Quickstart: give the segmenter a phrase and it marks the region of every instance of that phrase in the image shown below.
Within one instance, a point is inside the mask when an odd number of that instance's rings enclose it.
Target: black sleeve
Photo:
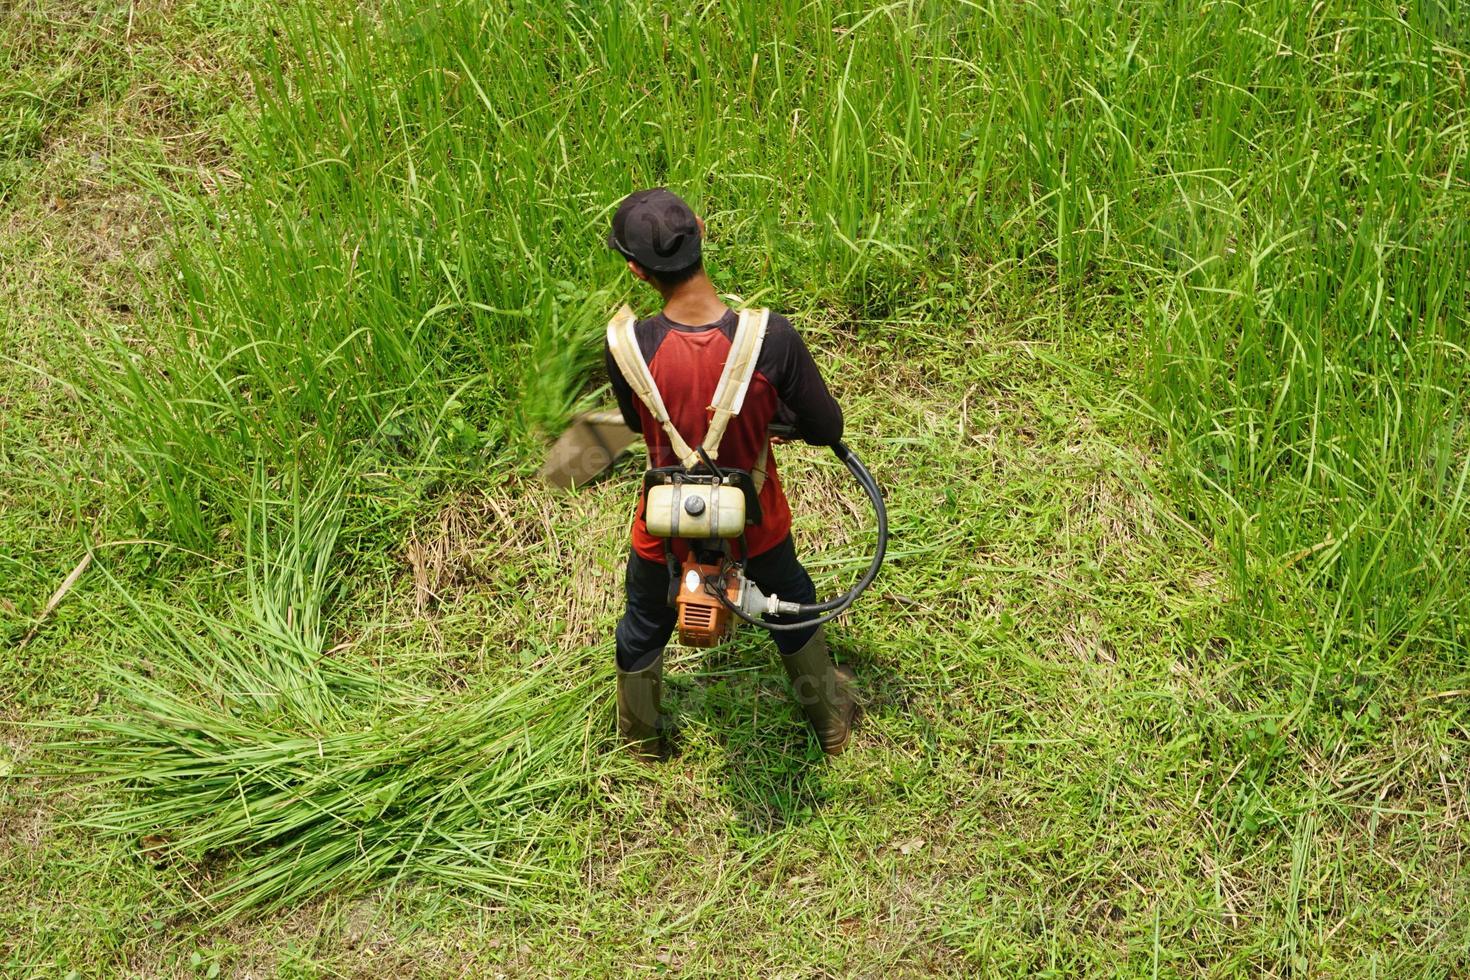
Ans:
[[[833,445],[841,439],[843,432],[843,417],[841,409],[829,391],[820,371],[801,337],[786,318],[773,313],[770,318],[758,368],[773,385],[785,411],[780,413],[783,420],[793,423],[801,439],[816,445]]]
[[[641,434],[641,418],[636,406],[634,392],[619,368],[609,348],[605,348],[604,360],[612,389],[625,424],[633,431]]]

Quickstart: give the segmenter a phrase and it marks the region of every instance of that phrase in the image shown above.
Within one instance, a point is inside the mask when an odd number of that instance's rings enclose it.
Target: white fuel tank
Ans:
[[[668,483],[648,488],[644,518],[649,532],[656,538],[737,538],[745,529],[745,497],[740,487],[725,484]]]

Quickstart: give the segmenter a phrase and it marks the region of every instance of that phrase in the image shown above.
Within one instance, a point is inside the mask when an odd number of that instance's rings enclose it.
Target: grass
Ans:
[[[1458,6],[901,4],[629,5],[281,5],[195,0],[57,12],[23,4],[7,14],[0,102],[0,325],[0,633],[17,651],[0,665],[0,962],[11,975],[473,974],[1458,975],[1470,926],[1464,871],[1469,431],[1466,415],[1467,28]],[[684,190],[709,221],[716,282],[791,313],[847,407],[851,437],[888,493],[894,538],[882,580],[834,635],[873,700],[853,752],[828,764],[812,748],[763,636],[671,657],[668,696],[681,722],[677,758],[645,774],[610,752],[610,647],[635,461],[585,493],[554,495],[531,479],[543,441],[577,407],[606,399],[595,373],[600,323],[632,285],[598,243],[610,209],[628,188],[658,182]],[[823,589],[851,577],[870,543],[817,451],[784,455],[801,544]],[[87,553],[93,562],[50,612],[47,601]]]

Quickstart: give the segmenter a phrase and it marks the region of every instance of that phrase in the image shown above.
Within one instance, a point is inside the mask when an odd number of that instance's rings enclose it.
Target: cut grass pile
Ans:
[[[231,928],[270,937],[272,968],[360,973],[372,957],[339,921],[362,891],[394,933],[382,971],[687,969],[692,972],[1455,973],[1470,920],[1464,876],[1470,428],[1466,391],[1470,109],[1464,17],[1455,5],[1000,3],[439,4],[389,3],[367,7],[186,4],[187,23],[242,33],[250,85],[142,64],[128,38],[185,51],[147,4],[8,49],[17,69],[0,87],[0,198],[15,210],[4,257],[42,286],[8,285],[1,318],[21,354],[0,361],[3,565],[3,636],[30,635],[3,717],[65,730],[49,749],[15,726],[0,768],[84,775],[58,784],[79,815],[50,842],[4,852],[12,972],[95,964],[182,971],[192,941],[242,970],[261,960]],[[637,780],[610,750],[610,650],[632,470],[570,498],[528,481],[544,441],[575,408],[605,399],[596,370],[601,324],[631,284],[600,240],[619,196],[650,183],[676,187],[706,216],[715,281],[797,317],[850,415],[850,438],[888,491],[895,535],[885,577],[836,634],[874,699],[852,754],[819,767],[760,636],[707,656],[673,655],[668,697],[682,725],[678,758]],[[170,247],[91,288],[87,261],[41,248],[70,174],[150,200],[169,218]],[[228,148],[181,160],[175,145],[104,140],[105,174],[62,152],[59,134],[111,126],[112,89],[172,90],[190,134],[223,133]],[[823,589],[850,578],[871,542],[808,453],[784,455],[802,544]],[[41,789],[9,781],[0,826],[27,827]],[[53,613],[44,602],[82,552],[97,559]],[[416,953],[426,933],[462,948]],[[568,929],[600,940],[573,951]]]
[[[333,644],[327,625],[330,599],[343,591],[342,570],[336,556],[346,473],[333,474],[278,500],[262,487],[258,471],[244,552],[244,600],[221,617],[171,604],[132,602],[127,609],[145,657],[114,668],[108,684],[120,693],[115,717],[61,722],[70,739],[54,741],[55,776],[84,776],[117,791],[105,809],[79,825],[133,842],[143,856],[163,868],[180,905],[214,921],[248,909],[287,909],[332,887],[349,893],[386,880],[437,881],[519,908],[545,901],[545,887],[575,878],[577,852],[560,836],[599,779],[623,760],[607,753],[609,728],[599,659],[522,662],[511,676],[486,677],[448,703],[413,677],[351,659],[352,641]]]
[[[339,715],[366,692],[388,702],[354,726],[257,704],[277,701],[283,688],[270,686],[234,658],[275,653],[273,645],[207,622],[204,642],[168,638],[150,648],[168,662],[159,674],[121,673],[113,682],[127,694],[117,718],[76,725],[78,741],[55,743],[62,775],[95,776],[99,786],[118,788],[107,808],[78,825],[135,842],[141,856],[157,865],[171,901],[213,923],[248,909],[288,910],[333,888],[347,895],[385,881],[439,884],[512,907],[545,911],[547,886],[573,880],[582,855],[563,836],[594,779],[610,768],[601,672],[585,662],[569,684],[570,665],[532,667],[488,691],[469,690],[449,705],[436,705],[433,692],[419,688],[362,691],[360,674],[324,688]],[[253,683],[255,690],[233,688],[241,680]]]

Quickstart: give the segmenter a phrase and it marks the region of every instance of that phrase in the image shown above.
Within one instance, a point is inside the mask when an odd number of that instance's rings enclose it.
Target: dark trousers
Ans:
[[[623,670],[641,669],[668,641],[676,625],[677,611],[668,604],[670,581],[668,566],[663,562],[648,560],[631,551],[625,575],[627,602],[625,613],[616,628],[617,664]],[[797,558],[792,538],[788,535],[781,543],[766,551],[750,557],[745,563],[745,575],[767,595],[776,594],[783,600],[804,603],[815,602],[815,584]],[[795,653],[813,636],[816,627],[790,631],[771,631],[771,635],[782,654]],[[802,617],[770,616],[769,621],[779,623]]]

